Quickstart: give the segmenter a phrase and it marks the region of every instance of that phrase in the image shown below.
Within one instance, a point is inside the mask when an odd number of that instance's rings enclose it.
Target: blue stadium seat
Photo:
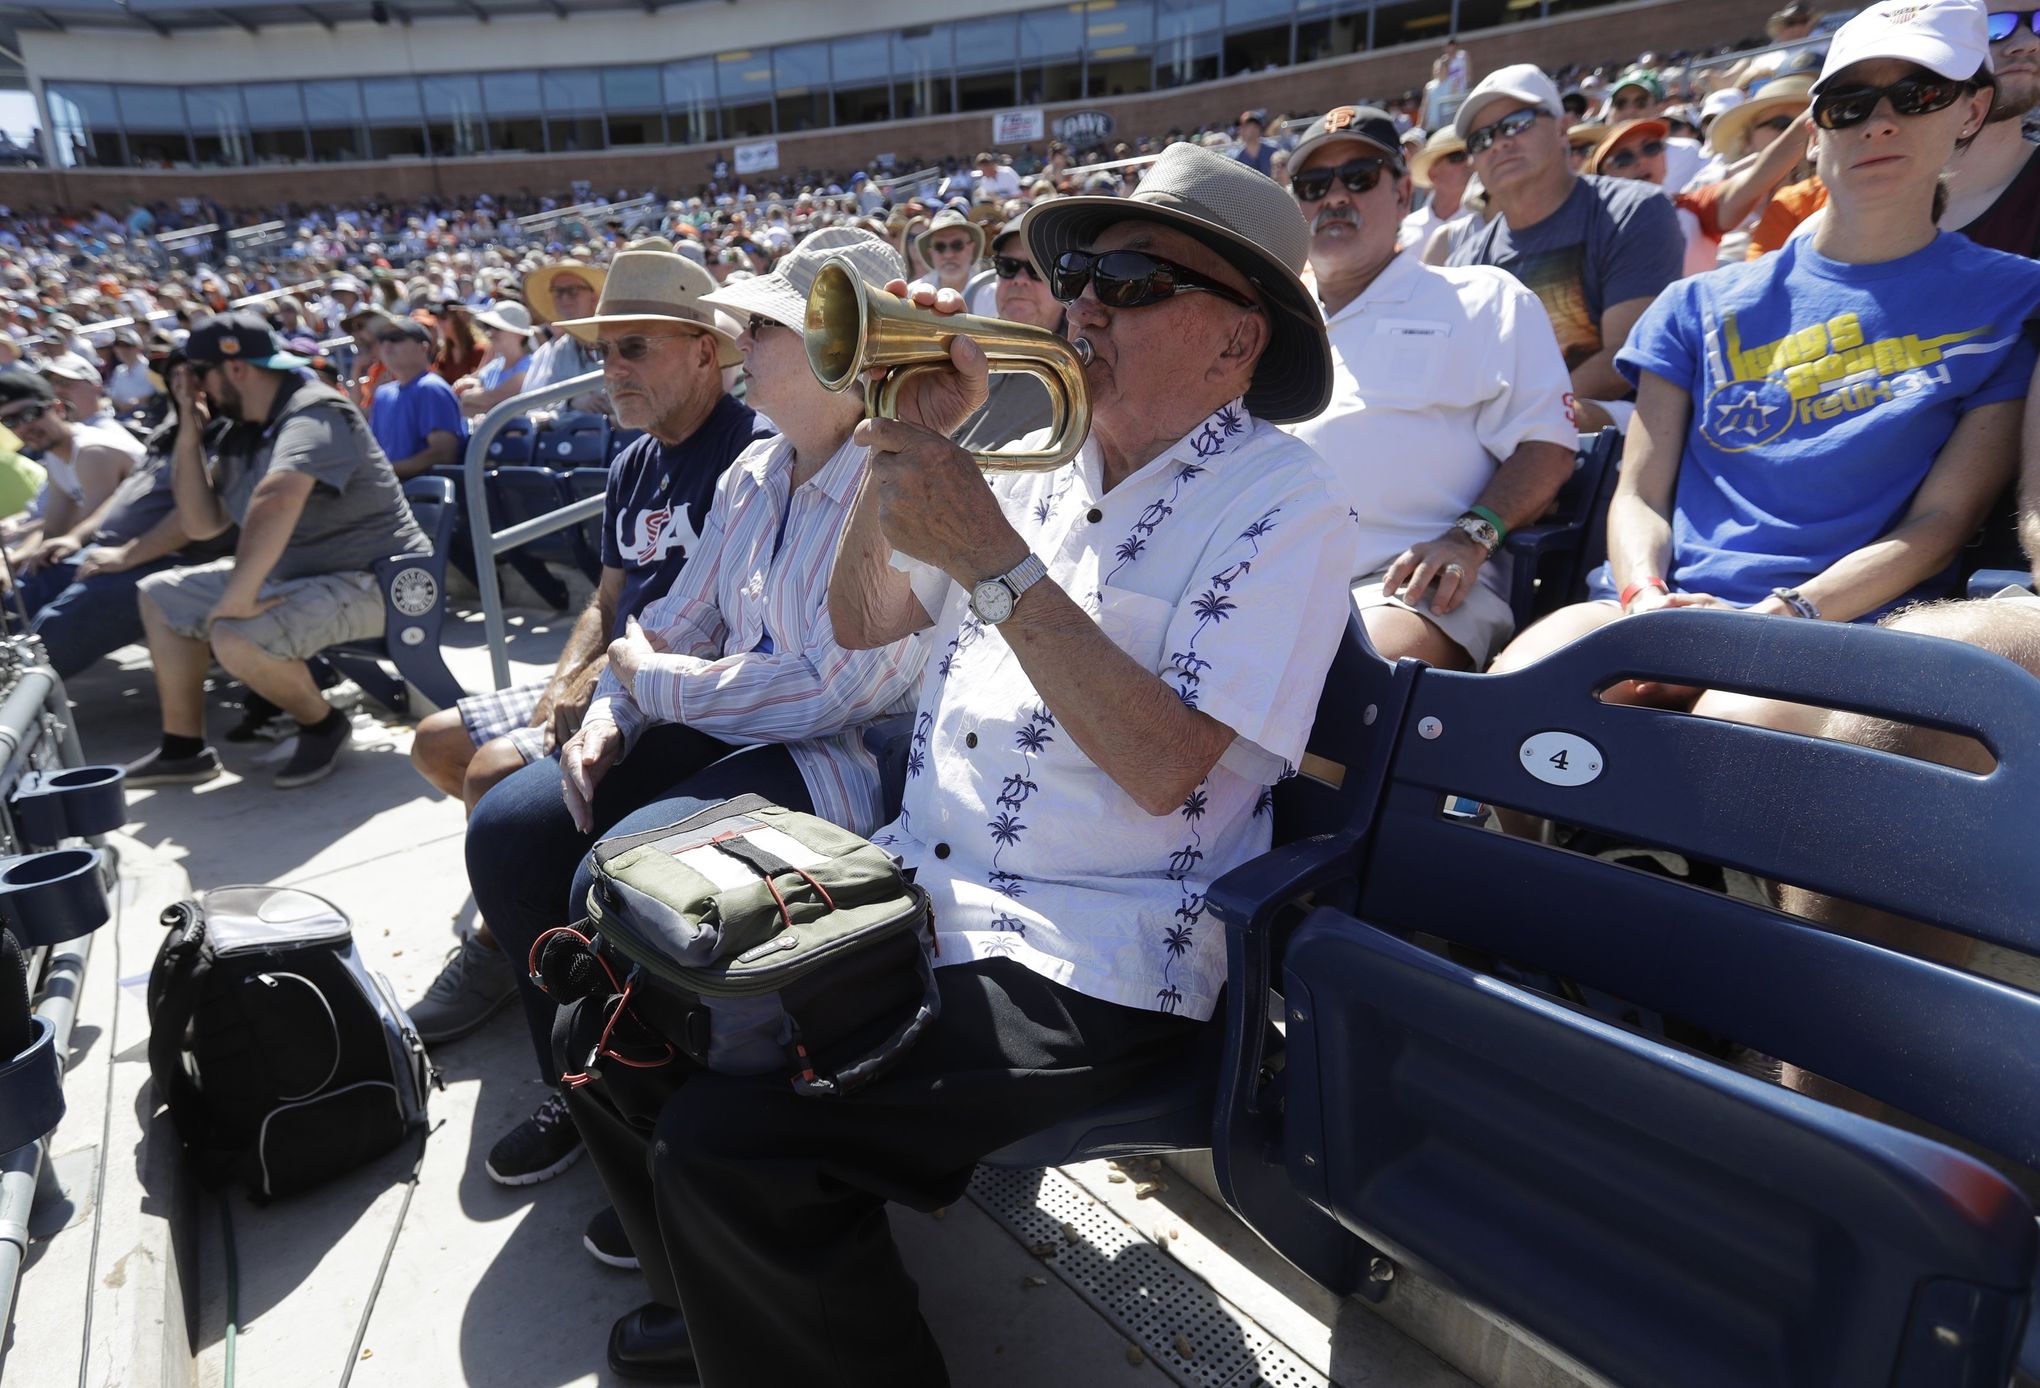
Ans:
[[[2040,1166],[2040,998],[1667,877],[1489,831],[1447,810],[1464,795],[1860,902],[2028,955],[2040,953],[2040,856],[2025,851],[2030,805],[2040,802],[2040,683],[2012,663],[1960,643],[1884,630],[1697,611],[1653,614],[1610,626],[1506,677],[1415,672],[1377,811],[1344,868],[1358,903],[1324,899],[1287,945],[1280,985],[1289,1023],[1283,1069],[1272,1083],[1230,1034],[1220,1184],[1243,1216],[1312,1275],[1330,1252],[1316,1227],[1294,1252],[1227,1185],[1229,1165],[1262,1179],[1277,1162],[1308,1206],[1517,1324],[1614,1383],[1680,1385],[2002,1384],[2017,1353],[2035,1278],[2034,1211],[2008,1180],[1950,1148],[1820,1104],[1414,947],[1417,934],[1575,979],[1824,1076],[2014,1161]],[[1600,701],[1595,692],[1622,677],[1695,684],[1854,710],[1977,737],[1999,760],[1984,777],[1869,748]],[[1243,947],[1270,943],[1258,924],[1301,880],[1255,863],[1215,885],[1210,902]],[[1266,995],[1266,978],[1235,948],[1228,1006]]]
[[[2032,589],[2033,577],[2031,571],[2022,569],[1991,568],[1974,570],[1966,578],[1966,596],[1970,599],[1988,599],[2008,587]]]
[[[457,514],[454,485],[442,476],[408,478],[404,485],[406,499],[432,547],[429,555],[397,555],[378,560],[374,568],[386,607],[385,637],[329,648],[322,656],[396,714],[410,714],[408,685],[417,687],[436,707],[449,708],[466,693],[445,666],[439,647],[446,608],[446,569]],[[381,666],[386,660],[397,669],[393,679]]]
[[[565,476],[546,467],[502,467],[490,473],[491,523],[499,530],[548,514],[571,502],[574,496]],[[566,564],[580,569],[591,583],[600,580],[599,561],[590,566],[585,548],[571,528],[538,538],[511,551],[511,557],[523,556],[527,561]]]
[[[533,461],[543,466],[560,470],[586,466],[606,466],[610,456],[609,440],[610,423],[603,415],[580,411],[563,411],[554,418],[550,426],[539,433]]]
[[[532,460],[537,441],[534,425],[529,416],[516,416],[506,422],[490,442],[487,455],[492,466],[529,464]]]
[[[1580,435],[1573,474],[1560,490],[1547,516],[1508,535],[1503,547],[1513,560],[1510,601],[1518,629],[1568,603],[1585,599],[1585,576],[1605,559],[1605,518],[1618,473],[1624,437],[1611,426],[1593,435]]]
[[[564,474],[566,491],[571,500],[580,500],[599,495],[606,495],[609,475],[607,467],[577,467]],[[598,575],[602,566],[602,518],[598,516],[582,523],[571,532],[581,549],[583,567]]]
[[[607,458],[612,460],[632,443],[644,436],[645,431],[640,429],[627,429],[616,425],[609,430],[607,445]]]

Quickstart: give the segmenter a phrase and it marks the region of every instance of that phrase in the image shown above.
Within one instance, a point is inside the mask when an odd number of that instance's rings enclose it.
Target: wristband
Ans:
[[[1495,511],[1479,504],[1468,507],[1468,513],[1484,520],[1494,528],[1498,538],[1497,543],[1505,539],[1509,533],[1509,528]]]
[[[1626,612],[1635,598],[1644,588],[1654,588],[1663,593],[1669,593],[1668,585],[1662,577],[1650,576],[1633,583],[1621,590],[1619,597],[1619,605],[1622,611]]]
[[[1821,619],[1818,608],[1795,588],[1780,587],[1772,589],[1772,595],[1785,603],[1794,616],[1817,621]]]

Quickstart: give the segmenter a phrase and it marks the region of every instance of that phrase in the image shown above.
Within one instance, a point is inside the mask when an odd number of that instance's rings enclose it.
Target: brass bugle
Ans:
[[[838,257],[823,264],[806,300],[804,340],[811,367],[824,388],[840,393],[869,370],[886,369],[887,375],[867,403],[868,417],[896,418],[900,391],[913,376],[947,367],[949,341],[958,335],[969,337],[986,353],[992,373],[1024,373],[1039,378],[1051,398],[1052,426],[1047,446],[1038,450],[972,454],[986,470],[1041,471],[1060,467],[1079,451],[1090,429],[1090,405],[1083,369],[1089,358],[1088,344],[1073,345],[1052,331],[1004,320],[964,314],[942,315],[919,307],[863,280],[849,261]]]

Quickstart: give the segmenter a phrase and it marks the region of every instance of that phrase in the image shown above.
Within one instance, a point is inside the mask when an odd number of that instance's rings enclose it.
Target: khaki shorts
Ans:
[[[1384,591],[1382,583],[1386,570],[1356,580],[1351,587],[1355,607],[1362,612],[1371,607],[1391,606],[1416,613],[1437,627],[1470,657],[1474,671],[1482,670],[1514,633],[1514,618],[1509,604],[1478,578],[1466,598],[1448,614],[1441,615],[1432,610],[1428,593],[1421,605],[1414,606]]]
[[[238,634],[269,655],[281,659],[305,660],[334,645],[383,635],[386,612],[380,588],[372,572],[351,572],[266,582],[260,591],[260,598],[282,597],[283,603],[252,618],[224,620],[217,624]],[[157,605],[173,631],[192,640],[211,640],[210,613],[225,594],[236,560],[228,558],[197,566],[166,570],[141,579],[138,591]]]

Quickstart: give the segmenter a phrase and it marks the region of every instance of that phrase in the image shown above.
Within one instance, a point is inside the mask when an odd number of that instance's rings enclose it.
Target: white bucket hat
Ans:
[[[526,306],[513,300],[498,301],[487,310],[479,312],[474,316],[476,322],[490,329],[514,332],[529,337],[533,331],[530,312]]]
[[[905,276],[904,264],[895,248],[866,230],[853,227],[831,227],[813,233],[785,256],[769,274],[729,282],[703,297],[706,304],[729,310],[740,319],[754,313],[798,331],[805,323],[807,297],[822,266],[834,258],[848,259],[861,278],[880,286]]]

